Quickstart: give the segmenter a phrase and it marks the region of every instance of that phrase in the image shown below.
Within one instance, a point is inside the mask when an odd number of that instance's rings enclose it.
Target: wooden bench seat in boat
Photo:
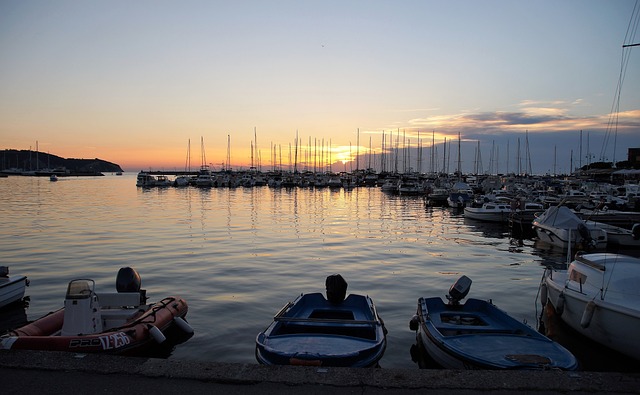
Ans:
[[[360,325],[356,324],[352,325],[335,325],[325,324],[318,322],[313,323],[309,322],[304,323],[298,322],[290,322],[282,324],[278,331],[277,335],[306,334],[317,334],[334,335],[347,336],[365,339],[374,340],[376,337],[375,327],[371,324],[367,325]]]
[[[372,340],[376,339],[376,334],[375,330],[377,322],[373,320],[363,319],[354,319],[354,312],[349,310],[325,309],[315,309],[310,313],[308,317],[278,317],[274,319],[280,322],[280,326],[275,332],[279,335],[302,334],[322,334],[348,336]]]

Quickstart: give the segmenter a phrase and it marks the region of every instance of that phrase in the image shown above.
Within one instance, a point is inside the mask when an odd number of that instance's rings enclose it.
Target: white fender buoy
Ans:
[[[164,335],[157,327],[153,325],[148,325],[148,329],[151,335],[158,344],[162,343],[166,341],[166,337]]]
[[[593,301],[590,301],[586,306],[581,319],[580,325],[584,328],[588,328],[590,324],[593,317],[595,311],[596,305]]]
[[[188,334],[193,334],[194,330],[183,318],[179,317],[174,317],[174,321],[177,327],[184,332]]]
[[[548,298],[548,292],[546,283],[543,283],[542,282],[540,291],[541,301],[542,306],[544,306],[547,304]]]
[[[561,292],[558,296],[558,300],[557,298],[555,309],[558,316],[561,316],[564,310],[565,300],[565,298],[564,293]]]

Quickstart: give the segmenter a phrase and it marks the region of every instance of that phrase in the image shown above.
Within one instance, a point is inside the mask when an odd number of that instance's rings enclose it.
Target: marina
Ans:
[[[188,322],[195,331],[194,337],[174,349],[168,359],[255,363],[255,339],[283,303],[302,293],[324,292],[324,278],[338,272],[349,280],[349,292],[371,296],[388,331],[386,351],[378,364],[383,368],[419,368],[409,353],[416,336],[408,327],[408,319],[415,311],[416,299],[425,296],[440,296],[454,280],[464,274],[474,279],[474,298],[491,301],[517,320],[536,328],[542,310],[538,294],[545,267],[560,267],[566,263],[566,252],[545,246],[533,237],[513,238],[508,224],[482,222],[465,218],[463,211],[429,205],[425,196],[385,193],[379,187],[333,188],[273,188],[269,186],[228,188],[136,188],[136,173],[126,173],[122,176],[65,178],[53,183],[41,177],[10,177],[0,180],[1,217],[6,218],[0,237],[3,259],[11,264],[12,272],[26,275],[32,283],[27,291],[29,305],[21,310],[30,322],[58,308],[64,299],[64,286],[74,278],[91,278],[109,288],[119,267],[131,266],[144,273],[143,288],[152,289],[155,295],[181,295],[189,304]],[[608,360],[576,354],[585,370],[638,371],[637,362],[617,355]]]
[[[296,2],[292,4],[193,2],[143,2],[60,2],[3,4],[3,55],[0,169],[0,366],[8,392],[71,392],[81,388],[106,392],[205,393],[401,393],[412,389],[462,393],[634,393],[640,390],[640,119],[640,68],[637,59],[640,0],[612,2],[478,2],[328,3]]]

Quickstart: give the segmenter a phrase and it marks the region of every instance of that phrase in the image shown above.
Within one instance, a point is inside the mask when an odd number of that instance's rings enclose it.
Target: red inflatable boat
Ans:
[[[133,269],[125,268],[118,274],[118,292],[97,294],[94,290],[95,284],[93,280],[79,279],[70,281],[65,299],[64,307],[22,327],[16,329],[0,337],[0,349],[18,349],[64,351],[83,353],[100,352],[104,353],[134,355],[139,351],[165,342],[167,331],[177,328],[189,336],[194,331],[184,319],[188,309],[186,301],[176,296],[167,297],[155,303],[146,304],[146,292],[139,289],[139,277]],[[121,286],[121,274],[123,270],[127,270],[127,276],[137,279],[137,284]]]

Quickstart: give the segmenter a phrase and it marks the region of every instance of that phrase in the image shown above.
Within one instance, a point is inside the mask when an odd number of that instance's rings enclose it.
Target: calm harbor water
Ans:
[[[423,198],[387,195],[376,188],[357,188],[350,191],[325,189],[215,188],[210,189],[186,188],[145,189],[135,187],[135,174],[85,178],[61,178],[57,183],[39,177],[12,177],[0,179],[0,260],[14,274],[26,274],[32,283],[27,290],[31,302],[25,312],[30,321],[61,307],[68,282],[75,278],[93,278],[98,291],[114,291],[117,269],[129,265],[138,271],[151,302],[172,294],[184,297],[189,305],[188,319],[196,333],[190,340],[177,346],[170,358],[209,361],[254,363],[255,336],[269,324],[274,314],[286,303],[301,293],[324,292],[325,276],[340,272],[349,284],[348,292],[371,295],[389,331],[387,350],[379,365],[384,368],[417,368],[408,351],[416,339],[408,324],[419,296],[445,296],[450,285],[463,273],[474,280],[469,297],[490,300],[514,317],[536,328],[541,309],[537,294],[545,264],[563,264],[564,254],[550,251],[529,238],[518,242],[511,239],[508,227],[469,221],[449,209],[428,207]]]

